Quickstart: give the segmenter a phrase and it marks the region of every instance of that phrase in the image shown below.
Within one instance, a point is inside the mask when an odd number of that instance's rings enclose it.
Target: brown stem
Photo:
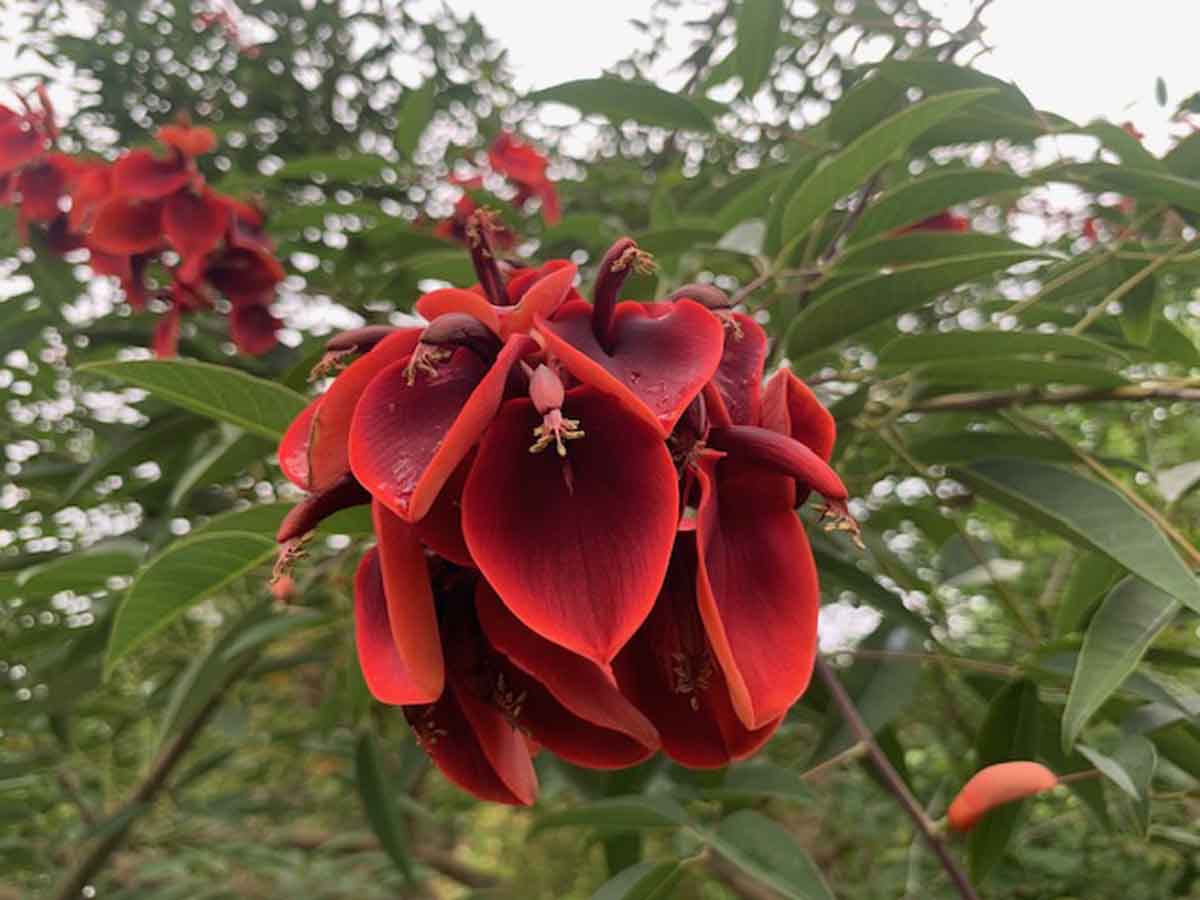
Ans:
[[[963,900],[980,900],[978,895],[962,870],[934,829],[933,825],[883,752],[835,673],[824,659],[817,658],[816,670],[846,722],[858,740],[866,746],[870,757],[880,774],[889,791],[913,821],[934,853],[938,858]]]
[[[1104,389],[1078,387],[1050,390],[1034,388],[1020,390],[947,394],[914,404],[907,412],[944,412],[974,410],[991,410],[1034,405],[1057,406],[1079,403],[1126,402],[1137,401],[1174,400],[1189,402],[1200,402],[1200,388],[1161,384],[1143,384]]]

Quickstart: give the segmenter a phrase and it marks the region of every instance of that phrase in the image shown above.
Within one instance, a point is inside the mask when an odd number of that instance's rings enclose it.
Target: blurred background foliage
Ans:
[[[982,48],[976,21],[951,33],[917,3],[894,0],[664,0],[647,9],[646,46],[601,79],[519,96],[504,53],[472,18],[397,2],[247,1],[230,30],[187,0],[7,3],[21,24],[6,42],[37,70],[12,82],[22,92],[47,79],[66,97],[63,148],[100,154],[147,143],[155,127],[183,114],[218,131],[222,149],[203,164],[217,188],[260,201],[289,272],[275,309],[288,325],[282,345],[261,359],[235,357],[220,322],[197,316],[185,325],[181,356],[223,364],[301,392],[331,330],[368,322],[401,322],[424,285],[474,280],[466,253],[432,233],[500,130],[516,130],[549,152],[565,215],[557,225],[510,204],[514,190],[489,173],[479,193],[521,237],[518,255],[593,263],[616,236],[630,233],[659,260],[658,272],[630,281],[626,294],[649,300],[693,280],[713,280],[752,309],[774,337],[774,356],[814,383],[840,422],[836,460],[864,524],[865,553],[839,538],[815,537],[825,602],[822,642],[887,754],[933,819],[981,763],[1016,757],[1042,759],[1059,773],[1100,771],[951,842],[989,898],[1150,898],[1199,896],[1200,701],[1194,587],[1171,594],[1164,572],[1196,566],[1200,361],[1196,346],[1200,143],[1191,136],[1160,160],[1115,123],[1068,123],[968,66]],[[246,431],[151,392],[77,367],[145,358],[153,323],[75,261],[21,247],[10,219],[1,226],[0,383],[5,469],[0,481],[0,897],[54,896],[57,879],[98,849],[120,847],[90,881],[88,897],[357,897],[699,897],[953,897],[952,888],[903,813],[880,787],[818,684],[759,758],[722,773],[689,773],[658,760],[630,772],[597,775],[541,759],[542,800],[529,812],[475,804],[432,772],[397,713],[371,703],[353,658],[349,584],[370,523],[350,513],[327,522],[283,600],[268,591],[272,532],[296,495],[278,474],[270,429]],[[200,538],[224,535],[239,544],[243,566],[219,583],[178,582],[180,615],[105,673],[107,629],[135,577]],[[1084,160],[1054,153],[1053,134],[1086,133],[1094,146]],[[952,206],[965,225],[898,232]],[[1051,208],[1042,187],[1072,185],[1072,204]],[[677,22],[689,22],[687,47],[667,39]],[[557,100],[581,115],[538,115]],[[601,884],[639,858],[624,882]]]

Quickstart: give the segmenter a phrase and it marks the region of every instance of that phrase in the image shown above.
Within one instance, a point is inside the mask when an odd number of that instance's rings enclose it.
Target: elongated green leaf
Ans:
[[[698,245],[713,243],[720,237],[720,233],[712,229],[695,227],[675,227],[644,232],[636,237],[640,247],[647,252],[659,256],[669,256],[696,249]]]
[[[1031,249],[974,255],[912,265],[887,274],[868,275],[814,296],[812,304],[793,320],[788,332],[787,350],[790,357],[796,359],[820,350],[825,350],[879,322],[931,302],[940,294],[973,280],[993,274],[1019,262],[1040,257],[1040,252]]]
[[[148,460],[156,460],[165,452],[184,444],[200,431],[213,428],[211,423],[202,419],[175,413],[134,432],[117,446],[92,461],[82,469],[63,495],[64,504],[72,500],[86,487],[107,474],[124,474],[132,466]]]
[[[1060,775],[1084,771],[1092,766],[1077,750],[1067,753],[1063,751],[1060,740],[1061,726],[1061,717],[1043,703],[1039,708],[1041,717],[1039,732],[1039,758],[1054,772]],[[1069,781],[1069,788],[1087,807],[1097,822],[1106,829],[1110,829],[1112,824],[1105,799],[1103,786],[1099,780],[1086,778]]]
[[[434,113],[435,83],[431,80],[406,96],[398,116],[398,121],[394,136],[395,147],[407,157],[411,157]]]
[[[683,870],[681,863],[677,860],[655,862],[647,861],[638,863],[622,871],[599,888],[592,896],[592,900],[669,900],[676,885],[682,876]]]
[[[141,570],[116,612],[106,662],[108,670],[135,647],[167,624],[186,609],[273,558],[277,549],[275,543],[262,535],[249,532],[216,532],[186,537],[172,544]]]
[[[853,245],[838,259],[835,272],[839,275],[926,263],[950,258],[1007,251],[1016,252],[1027,250],[1027,246],[1004,236],[970,232],[964,233],[942,232],[916,232],[902,235],[880,235],[874,239]]]
[[[1101,163],[1094,163],[1070,168],[1065,174],[1076,176],[1081,183],[1093,187],[1107,187],[1146,201],[1161,202],[1195,212],[1200,211],[1200,181],[1164,173]]]
[[[1108,779],[1131,798],[1135,800],[1139,799],[1139,790],[1128,772],[1114,759],[1094,749],[1083,744],[1079,744],[1075,749]]]
[[[1003,457],[1070,462],[1075,459],[1069,448],[1054,440],[1016,433],[978,432],[956,432],[936,436],[916,442],[909,447],[910,452],[922,462],[948,464]]]
[[[137,566],[139,548],[130,546],[121,550],[98,549],[70,555],[23,570],[16,576],[15,585],[19,594],[27,599],[35,597],[48,596],[68,589],[80,594],[104,588],[111,578],[133,574]]]
[[[388,165],[387,161],[378,156],[369,154],[352,154],[344,156],[332,155],[319,155],[299,158],[288,161],[276,172],[276,177],[285,180],[305,180],[317,175],[322,175],[335,181],[354,181],[370,179],[378,176],[384,167]]]
[[[762,814],[752,810],[741,810],[721,820],[714,835],[708,835],[708,841],[717,852],[752,877],[792,900],[833,900],[833,895],[817,867],[805,851],[786,830]]]
[[[985,89],[954,92],[923,100],[895,114],[860,136],[832,157],[801,185],[788,202],[783,220],[783,238],[790,242],[798,240],[817,219],[833,208],[836,201],[862,187],[868,177],[884,164],[900,153],[918,136],[933,125],[956,112],[990,95],[993,91]]]
[[[370,732],[364,731],[357,740],[355,751],[355,774],[358,790],[368,821],[385,851],[409,882],[414,878],[404,832],[390,801],[392,789],[383,775],[375,740]]]
[[[1062,721],[1062,741],[1065,749],[1070,749],[1089,720],[1134,670],[1153,641],[1174,618],[1180,607],[1179,602],[1170,595],[1138,578],[1129,577],[1120,582],[1101,603],[1088,626],[1075,668]]]
[[[834,105],[824,123],[829,137],[838,144],[846,145],[865,131],[877,125],[903,104],[906,87],[884,78],[867,76],[861,79]]]
[[[612,829],[635,829],[653,827],[678,827],[690,824],[687,814],[675,801],[665,797],[629,795],[631,796],[607,798],[589,804],[576,806],[540,817],[534,823],[530,833],[565,826],[591,826]]]
[[[879,364],[909,366],[942,360],[976,360],[988,357],[1006,357],[1051,354],[1061,357],[1107,357],[1121,359],[1125,356],[1121,350],[1093,339],[1065,334],[1048,334],[1035,332],[966,331],[901,336],[884,346],[879,355]]]
[[[784,9],[783,0],[743,0],[737,19],[736,32],[737,71],[743,82],[742,93],[748,97],[755,93],[769,74],[781,30],[781,20]]]
[[[884,61],[878,68],[879,76],[907,89],[917,87],[927,95],[937,95],[971,89],[988,89],[990,95],[980,103],[977,109],[993,114],[1004,114],[1023,117],[1036,115],[1035,108],[1019,89],[1011,83],[977,70],[948,63],[925,60],[891,60]]]
[[[1036,759],[1039,748],[1040,713],[1037,686],[1030,680],[1020,680],[1007,685],[993,698],[976,742],[977,765],[979,769],[1001,762]],[[1009,803],[989,811],[971,831],[968,844],[968,854],[973,878],[981,880],[1001,858],[1021,817],[1023,804]]]
[[[279,440],[292,420],[302,411],[307,402],[301,395],[279,384],[227,367],[189,360],[140,360],[136,361],[103,361],[80,366],[78,371],[105,375],[142,388],[162,399],[209,418],[235,425],[250,433],[272,440]]]
[[[256,461],[265,460],[275,449],[273,444],[256,435],[243,433],[240,429],[226,427],[217,444],[188,467],[179,477],[171,491],[169,505],[176,507],[191,492],[205,486],[229,481]]]
[[[705,788],[701,791],[706,798],[722,800],[741,800],[767,797],[797,801],[807,801],[812,799],[812,793],[800,773],[766,762],[736,765],[730,768],[719,786]]]
[[[1081,555],[1076,561],[1055,613],[1055,634],[1060,637],[1082,628],[1092,611],[1110,591],[1125,572],[1124,568],[1105,555],[1093,552]]]
[[[986,169],[963,169],[944,172],[938,172],[901,185],[885,194],[867,208],[851,232],[849,241],[856,242],[915,223],[957,204],[998,193],[1017,190],[1029,186],[1027,180],[1010,172]]]
[[[980,389],[1022,386],[1075,385],[1103,388],[1117,387],[1128,383],[1124,377],[1108,369],[1082,363],[1056,362],[1018,357],[986,357],[973,361],[958,359],[935,363],[915,368],[914,374],[920,380],[931,384],[963,386]]]
[[[642,124],[702,131],[712,130],[711,117],[701,106],[678,94],[668,92],[646,82],[627,80],[614,77],[601,77],[567,82],[535,92],[526,98],[532,102],[556,102],[575,107],[585,114],[597,114],[605,116],[616,125],[631,119]]]
[[[1153,522],[1123,496],[1103,483],[1082,476],[1069,469],[1037,461],[997,459],[977,462],[962,469],[954,469],[955,474],[986,497],[1028,516],[1048,528],[1084,547],[1097,550],[1156,587],[1195,609],[1200,610],[1196,578]]]

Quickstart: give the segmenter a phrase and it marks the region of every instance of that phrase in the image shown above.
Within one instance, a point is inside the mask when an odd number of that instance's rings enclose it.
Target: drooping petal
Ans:
[[[527,716],[522,720],[537,739],[551,750],[580,765],[602,767],[631,765],[649,756],[659,745],[659,738],[653,726],[618,690],[611,675],[593,663],[549,641],[527,628],[507,609],[491,587],[481,578],[476,590],[476,606],[481,626],[490,643],[517,668],[529,676],[562,711],[555,716],[548,700],[538,697],[525,706]],[[565,712],[575,721],[556,726],[553,720],[563,718]],[[540,721],[544,709],[550,722]],[[585,734],[579,723],[589,726]]]
[[[148,150],[132,150],[125,154],[113,164],[113,188],[116,193],[128,199],[159,200],[185,187],[196,174],[187,167],[183,158],[176,155],[163,158],[157,157]]]
[[[1030,761],[1013,761],[988,766],[976,773],[955,797],[947,811],[947,816],[950,827],[958,831],[967,831],[974,827],[985,814],[995,807],[1031,796],[1055,787],[1059,781],[1058,777],[1042,764]]]
[[[378,548],[373,548],[364,555],[357,569],[355,580],[355,637],[358,660],[366,683],[372,695],[381,702],[393,705],[431,702],[426,688],[414,680],[412,672],[397,650],[392,633]]]
[[[607,664],[649,613],[666,569],[677,518],[678,485],[670,454],[655,427],[628,412],[619,401],[593,389],[581,386],[568,392],[561,414],[579,422],[584,437],[570,441],[562,458],[551,447],[531,454],[535,430],[543,421],[530,400],[516,398],[505,405],[485,435],[463,492],[463,529],[473,559],[513,614],[540,635],[600,664]]]
[[[411,368],[406,360],[392,364],[372,380],[356,406],[350,431],[349,456],[352,471],[374,496],[407,521],[419,521],[429,510],[444,484],[486,429],[499,409],[513,364],[537,347],[534,341],[526,336],[515,336],[508,341],[490,367],[468,348],[458,348],[448,360],[438,363],[433,374]]]
[[[764,393],[761,422],[762,426],[791,437],[803,443],[826,462],[830,460],[836,440],[836,423],[832,415],[821,403],[809,387],[788,369],[781,369],[768,383]]]
[[[613,669],[623,694],[648,716],[660,733],[664,752],[675,761],[692,768],[717,768],[751,755],[767,741],[779,725],[780,717],[753,731],[746,728],[733,709],[728,685],[714,656],[697,609],[696,590],[697,561],[694,534],[681,532],[663,588],[649,618],[613,662]]]
[[[233,306],[229,317],[230,335],[239,351],[248,355],[262,355],[275,347],[278,341],[276,333],[282,325],[281,321],[273,316],[267,306],[262,304],[242,304]]]
[[[310,441],[314,419],[324,399],[322,395],[311,402],[292,420],[279,445],[278,456],[280,468],[285,477],[300,489],[307,491],[314,490],[310,466]]]
[[[761,386],[768,345],[767,334],[751,317],[740,313],[724,312],[727,318],[723,352],[713,382],[733,424],[750,425],[758,424],[761,410]]]
[[[162,222],[162,203],[157,201],[145,201],[122,196],[113,196],[98,209],[89,237],[89,245],[105,253],[116,255],[130,255],[146,253],[159,247],[163,243]]]
[[[791,478],[705,452],[693,468],[701,491],[696,523],[699,558],[697,593],[700,613],[712,647],[728,682],[735,710],[747,728],[756,729],[785,713],[807,688],[815,661],[819,596],[816,567],[803,525],[793,511],[795,488]]]
[[[96,274],[117,277],[125,294],[126,299],[134,309],[139,311],[145,308],[147,297],[145,281],[145,271],[150,259],[149,254],[138,254],[131,256],[106,253],[94,247],[89,243],[90,258],[89,265]]]
[[[462,530],[462,494],[474,455],[473,451],[459,464],[450,478],[442,488],[427,514],[414,526],[422,543],[438,555],[460,566],[471,568],[475,566],[465,542]]]
[[[37,159],[45,150],[48,144],[48,139],[42,131],[32,126],[22,117],[11,117],[0,123],[0,176],[14,171]]]
[[[650,422],[664,435],[668,434],[691,401],[714,374],[720,361],[724,338],[722,324],[711,312],[690,300],[680,300],[668,315],[653,316],[641,304],[627,301],[617,304],[613,324],[613,355],[606,353],[591,330],[591,306],[583,301],[569,302],[560,309],[552,321],[538,318],[538,330],[545,338],[547,347],[577,379],[615,397],[636,414]]]
[[[71,206],[68,216],[68,224],[71,231],[82,234],[89,230],[96,211],[108,197],[112,189],[112,178],[111,169],[107,164],[99,163],[85,165],[77,172],[70,192]]]
[[[181,276],[185,282],[193,282],[200,277],[205,255],[217,248],[223,239],[229,216],[228,207],[217,199],[213,192],[206,190],[199,192],[183,190],[170,195],[165,201],[162,221],[164,234],[181,258]]]
[[[235,303],[257,303],[270,294],[285,276],[282,266],[271,253],[239,247],[230,247],[210,257],[202,275],[219,291]]]
[[[168,359],[173,358],[177,355],[181,318],[181,313],[178,307],[172,306],[168,312],[160,318],[153,332],[152,346],[155,357],[161,359]]]
[[[396,650],[403,661],[413,686],[421,695],[404,703],[429,702],[441,694],[444,684],[444,666],[438,625],[428,567],[422,547],[412,526],[400,520],[378,502],[372,502],[372,518],[377,538],[380,564],[386,599],[389,625]]]

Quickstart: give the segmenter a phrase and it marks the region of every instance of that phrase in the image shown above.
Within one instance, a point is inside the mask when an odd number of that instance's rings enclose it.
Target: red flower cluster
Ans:
[[[358,655],[368,686],[379,701],[401,706],[426,749],[448,777],[482,799],[529,804],[536,791],[530,751],[541,746],[580,766],[628,767],[661,749],[683,765],[714,768],[753,754],[807,687],[814,661],[819,597],[816,566],[796,508],[813,490],[822,495],[835,527],[854,530],[843,484],[827,463],[835,438],[834,421],[805,385],[784,369],[761,390],[768,341],[761,327],[712,286],[691,284],[660,303],[617,299],[628,273],[651,262],[630,238],[620,240],[602,259],[590,304],[573,289],[576,266],[562,259],[532,269],[497,263],[486,217],[474,217],[471,249],[479,285],[427,293],[416,302],[426,328],[367,327],[333,339],[327,366],[352,360],[288,430],[278,451],[284,475],[311,495],[290,513],[278,535],[290,551],[323,517],[349,505],[371,502],[378,542],[358,567],[355,606]]]
[[[40,110],[28,106],[22,114],[0,105],[0,203],[16,207],[22,240],[27,240],[30,223],[44,226],[49,250],[61,254],[86,246],[92,270],[100,275],[116,276],[133,308],[144,309],[147,300],[146,271],[155,260],[168,268],[172,284],[162,297],[170,302],[170,310],[154,330],[154,350],[159,357],[175,355],[181,314],[211,307],[218,295],[231,301],[230,335],[242,353],[261,354],[274,347],[279,323],[268,310],[284,271],[264,230],[262,212],[210,188],[197,168],[196,158],[213,150],[217,142],[211,130],[180,124],[162,127],[156,136],[167,152],[161,156],[142,149],[125,152],[114,163],[78,159],[48,150],[56,136],[52,109],[43,91]],[[177,260],[168,264],[165,252],[172,251]]]
[[[556,188],[546,175],[548,160],[532,147],[507,132],[502,132],[495,140],[488,151],[489,164],[494,171],[504,176],[517,187],[518,193],[513,199],[514,206],[521,210],[530,198],[537,197],[541,203],[541,214],[546,224],[553,225],[561,220],[561,210]],[[464,193],[457,202],[451,217],[438,223],[433,231],[437,236],[468,244],[467,226],[478,207],[470,192],[483,188],[483,176],[476,175],[468,178],[452,178],[451,183],[463,189]],[[493,228],[492,239],[497,249],[509,249],[515,242],[515,236],[508,228]]]

